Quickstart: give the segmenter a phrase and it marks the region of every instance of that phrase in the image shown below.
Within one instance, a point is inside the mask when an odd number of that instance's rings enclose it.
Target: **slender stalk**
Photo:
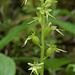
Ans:
[[[43,60],[44,56],[44,21],[45,23],[44,19],[44,15],[40,16],[42,17],[42,21],[41,30],[42,30],[41,39],[42,48],[41,49],[41,62],[45,63],[44,62]],[[41,70],[40,75],[44,75],[44,65],[42,65],[42,69]],[[44,2],[44,0],[41,0],[41,7]]]
[[[44,56],[44,15],[42,15],[42,21],[41,30],[42,28],[41,40],[42,45],[41,52],[41,62],[45,63],[44,62],[43,60]],[[44,65],[42,65],[42,67],[40,75],[44,75]]]

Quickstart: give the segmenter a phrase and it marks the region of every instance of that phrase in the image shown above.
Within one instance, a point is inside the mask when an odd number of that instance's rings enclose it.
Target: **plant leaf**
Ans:
[[[0,53],[0,75],[15,75],[16,71],[16,66],[13,60],[10,58]]]
[[[59,10],[54,10],[53,13],[54,16],[62,15],[63,14],[71,16],[74,18],[75,18],[75,14],[65,9],[60,10],[62,9],[57,9]]]

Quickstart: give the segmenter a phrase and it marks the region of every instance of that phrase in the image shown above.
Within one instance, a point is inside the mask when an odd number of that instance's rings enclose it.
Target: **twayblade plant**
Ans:
[[[40,7],[38,7],[36,8],[40,11],[36,12],[37,17],[33,17],[33,21],[32,20],[29,24],[33,22],[36,21],[38,21],[41,26],[41,39],[40,39],[34,34],[36,33],[33,33],[29,36],[28,37],[24,43],[23,47],[24,46],[26,45],[28,40],[32,40],[32,42],[40,47],[41,54],[40,55],[40,63],[39,63],[35,61],[34,64],[30,63],[27,64],[31,66],[29,69],[30,70],[32,70],[30,75],[33,73],[36,75],[40,75],[38,74],[43,75],[44,75],[44,60],[45,60],[52,55],[54,55],[52,54],[56,51],[57,52],[63,51],[61,52],[67,52],[63,50],[56,47],[58,46],[54,45],[50,42],[50,44],[47,44],[46,45],[48,45],[48,50],[47,48],[46,53],[45,55],[45,37],[49,35],[50,35],[50,33],[54,30],[58,32],[62,35],[63,35],[56,26],[52,26],[52,23],[50,22],[48,17],[51,17],[55,19],[55,17],[50,14],[52,13],[49,13],[53,10],[51,9],[50,8],[52,4],[58,2],[55,0],[47,0],[43,1],[45,0],[40,0],[41,4]],[[26,4],[27,2],[27,0],[23,0],[25,1],[22,3]],[[41,43],[40,41],[41,40]]]

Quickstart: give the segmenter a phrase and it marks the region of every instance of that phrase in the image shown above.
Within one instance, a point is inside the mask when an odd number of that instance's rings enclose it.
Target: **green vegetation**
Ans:
[[[60,3],[60,0],[21,0],[1,0],[0,3],[0,75],[55,75],[75,75],[75,36],[74,38],[75,32],[75,9],[74,11],[75,4],[74,6],[74,1],[68,1],[68,4],[67,1],[63,0]],[[69,7],[68,5],[69,3]]]

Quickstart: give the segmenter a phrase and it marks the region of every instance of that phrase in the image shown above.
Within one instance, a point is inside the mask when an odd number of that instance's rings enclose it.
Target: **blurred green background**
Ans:
[[[24,47],[22,47],[23,44],[25,40],[28,36],[32,34],[33,31],[35,31],[37,36],[40,38],[41,29],[40,28],[40,24],[39,26],[38,22],[33,22],[32,24],[28,24],[32,19],[35,15],[36,17],[36,12],[39,10],[35,9],[39,6],[40,6],[40,0],[28,0],[27,4],[26,5],[22,5],[23,0],[0,0],[0,53],[5,55],[9,57],[15,61],[16,67],[16,74],[14,75],[29,75],[30,73],[30,71],[28,71],[29,66],[26,64],[29,62],[34,62],[35,57],[40,57],[40,48],[34,44],[33,45],[32,41],[28,41],[27,45]],[[53,55],[45,61],[45,75],[75,75],[75,0],[56,0],[58,1],[57,4],[53,4],[51,8],[52,10],[53,8],[52,15],[53,15],[57,18],[55,19],[50,18],[50,21],[54,23],[52,24],[58,27],[58,29],[61,29],[61,32],[65,35],[63,36],[54,31],[47,37],[45,42],[48,42],[48,44],[51,40],[55,45],[56,43],[57,47],[67,51],[67,53],[54,53],[54,55]],[[5,67],[7,66],[2,66],[5,69],[9,68],[9,64],[7,68]],[[0,58],[4,57],[1,54]],[[4,60],[6,59],[4,59],[0,61],[0,62]],[[8,75],[13,75],[14,74],[10,74]],[[0,74],[0,75],[4,75],[4,74]],[[3,62],[4,63],[7,61]],[[1,68],[1,65],[0,67]],[[9,74],[6,74],[7,75]]]

